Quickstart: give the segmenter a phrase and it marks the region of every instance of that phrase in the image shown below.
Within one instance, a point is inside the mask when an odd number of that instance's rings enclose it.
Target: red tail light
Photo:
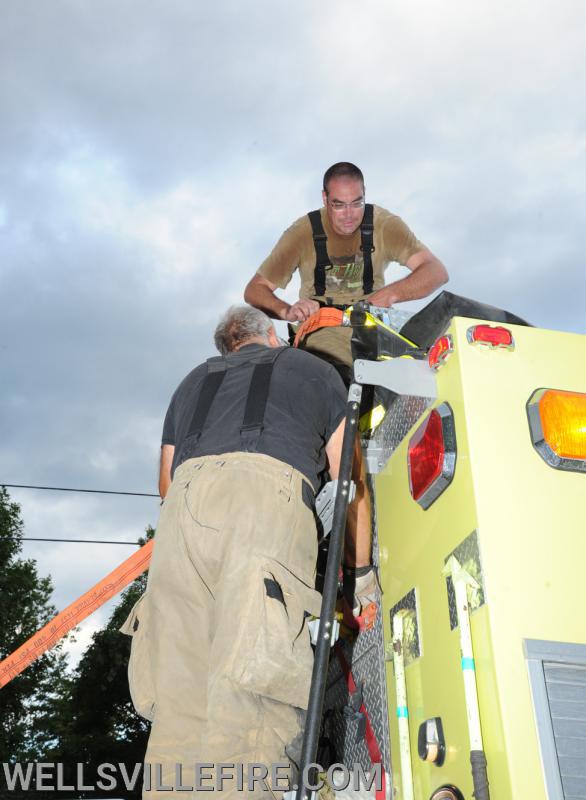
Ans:
[[[485,323],[470,327],[467,331],[467,339],[469,343],[476,344],[482,344],[496,348],[503,348],[514,349],[514,342],[512,332],[506,328],[499,326],[492,326]]]
[[[444,363],[451,352],[453,352],[453,341],[451,335],[445,335],[436,340],[436,341],[429,350],[428,357],[428,363],[431,368],[437,369]]]
[[[447,403],[443,403],[432,411],[410,439],[408,449],[408,466],[410,490],[413,497],[424,509],[428,508],[450,484],[455,473],[456,449],[455,427],[452,410]]]

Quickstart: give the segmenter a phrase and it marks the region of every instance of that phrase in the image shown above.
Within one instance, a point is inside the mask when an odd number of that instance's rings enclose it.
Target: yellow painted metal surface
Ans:
[[[546,387],[586,393],[586,336],[511,326],[516,342],[513,350],[497,350],[467,343],[466,332],[474,321],[457,317],[450,328],[456,350],[438,372],[438,404],[448,401],[455,415],[457,455],[454,481],[426,512],[410,497],[407,472],[407,437],[376,481],[385,641],[391,643],[389,610],[412,589],[416,588],[422,655],[406,668],[415,800],[428,800],[433,790],[445,783],[458,785],[467,800],[473,796],[458,630],[450,630],[446,581],[441,572],[448,555],[473,531],[477,532],[487,602],[471,614],[479,701],[491,796],[500,800],[546,800],[534,715],[523,649],[523,639],[542,639],[564,642],[586,642],[586,619],[582,599],[586,552],[583,506],[586,495],[586,474],[557,471],[546,464],[532,446],[525,404],[536,389]],[[447,759],[441,768],[421,761],[417,755],[417,734],[420,723],[434,715],[442,718],[447,745]],[[397,799],[402,797],[398,752],[393,667],[387,663],[393,779]]]

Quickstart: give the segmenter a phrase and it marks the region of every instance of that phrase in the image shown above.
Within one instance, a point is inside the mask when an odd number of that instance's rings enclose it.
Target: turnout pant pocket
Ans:
[[[128,675],[131,698],[137,713],[150,721],[154,719],[155,697],[154,685],[149,652],[148,605],[145,601],[147,595],[143,594],[132,608],[131,613],[119,631],[132,637],[131,650],[128,668]]]
[[[307,708],[313,660],[308,627],[308,615],[319,616],[321,604],[321,595],[280,563],[271,559],[265,559],[258,571],[254,571],[250,578],[251,601],[249,618],[244,620],[240,645],[237,649],[233,677],[240,685],[257,694],[300,708]]]

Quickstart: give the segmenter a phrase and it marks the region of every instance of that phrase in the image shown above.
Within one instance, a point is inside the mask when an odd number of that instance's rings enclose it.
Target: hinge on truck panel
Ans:
[[[330,638],[330,644],[331,648],[335,644],[339,637],[340,631],[340,622],[335,618],[330,624],[326,623],[326,629],[324,635],[326,639]],[[308,623],[308,627],[310,635],[310,639],[312,644],[316,646],[319,632],[320,617],[312,620]]]
[[[418,397],[437,398],[437,386],[435,374],[426,362],[411,359],[395,358],[379,362],[357,359],[354,363],[355,378],[358,383],[382,386],[398,394]]]
[[[321,522],[322,529],[320,533],[319,543],[323,542],[330,532],[332,528],[335,501],[338,484],[338,480],[334,480],[326,483],[315,499],[315,511]],[[349,485],[342,490],[348,492],[348,503],[352,502],[355,496],[356,491],[356,487],[353,481],[349,481]]]

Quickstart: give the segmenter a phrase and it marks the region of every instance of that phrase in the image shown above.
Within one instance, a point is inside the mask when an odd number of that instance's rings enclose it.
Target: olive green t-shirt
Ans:
[[[309,217],[305,215],[296,221],[285,231],[268,257],[258,270],[259,274],[280,288],[285,288],[298,268],[301,280],[300,298],[315,298],[314,279],[316,256]],[[326,209],[322,208],[320,213],[327,239],[327,250],[332,266],[326,269],[326,286],[325,297],[330,298],[337,304],[349,304],[363,298],[363,255],[360,249],[361,237],[359,228],[351,237],[341,236],[332,229],[327,216]],[[395,261],[405,266],[411,256],[425,248],[401,218],[374,204],[374,251],[372,255],[374,292],[385,285],[384,272],[387,265]]]

